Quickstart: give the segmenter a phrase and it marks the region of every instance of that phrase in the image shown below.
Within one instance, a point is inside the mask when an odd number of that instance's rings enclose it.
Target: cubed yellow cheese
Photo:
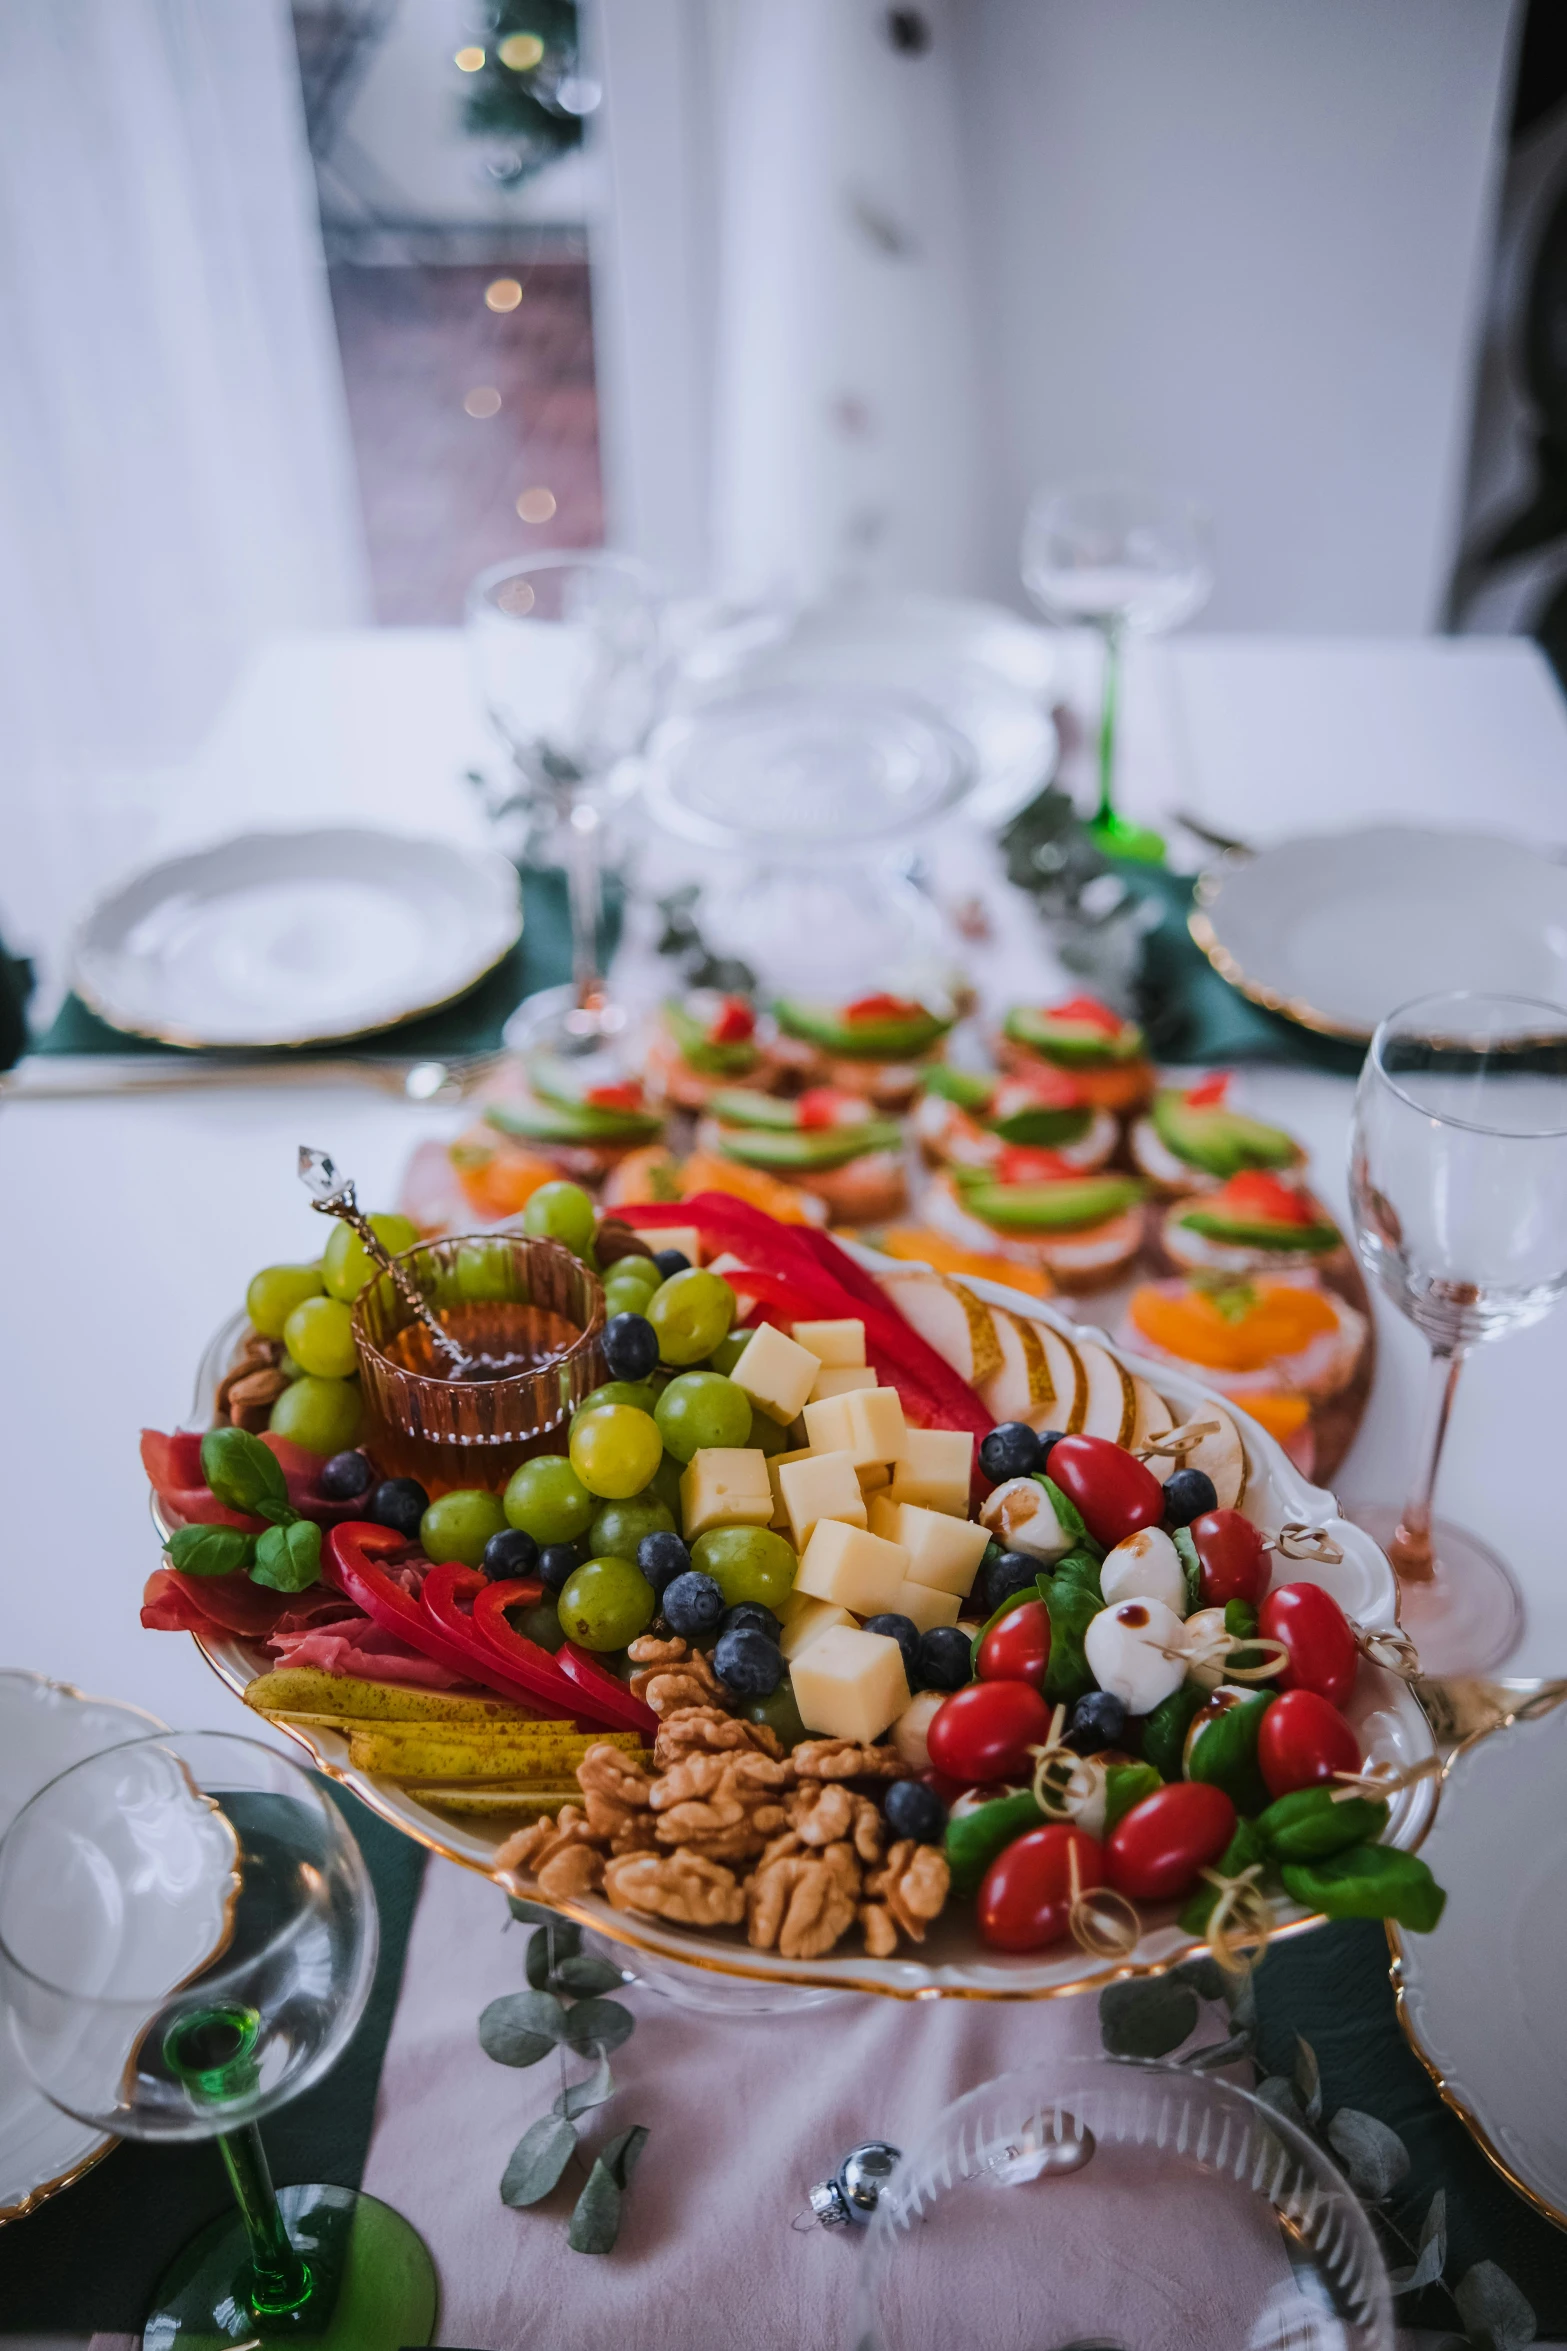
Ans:
[[[884,1492],[876,1492],[869,1497],[867,1522],[870,1531],[885,1540],[901,1543],[901,1505],[895,1502]]]
[[[806,1403],[802,1413],[811,1449],[819,1451],[848,1451],[854,1453],[853,1433],[848,1417],[849,1395]]]
[[[936,1627],[956,1624],[959,1613],[958,1595],[912,1581],[905,1581],[897,1605],[897,1612],[907,1616],[921,1633]]]
[[[852,1625],[854,1621],[847,1611],[837,1604],[795,1592],[782,1603],[783,1627],[779,1644],[785,1660],[789,1661],[820,1634],[835,1625]]]
[[[901,1652],[894,1640],[855,1627],[840,1625],[828,1628],[792,1659],[791,1678],[796,1703],[805,1727],[816,1734],[864,1743],[878,1739],[910,1702]]]
[[[822,1365],[837,1368],[857,1367],[865,1365],[865,1337],[863,1320],[858,1319],[797,1322],[792,1326],[794,1339],[812,1353]]]
[[[628,1218],[630,1226],[655,1254],[666,1249],[676,1249],[688,1258],[692,1267],[700,1267],[703,1261],[700,1232],[695,1228],[638,1228],[632,1219]]]
[[[786,1463],[779,1474],[779,1487],[795,1549],[803,1551],[819,1521],[829,1519],[864,1528],[867,1512],[851,1459],[847,1453],[822,1453]]]
[[[818,1401],[864,1388],[874,1388],[877,1384],[877,1375],[868,1366],[835,1368],[822,1366],[817,1369],[810,1395],[810,1401]]]
[[[781,1530],[787,1529],[788,1521],[779,1481],[782,1468],[788,1464],[813,1457],[808,1447],[768,1457],[767,1467],[774,1504],[771,1526]]]
[[[858,1442],[853,1448],[856,1460],[890,1464],[903,1452],[906,1443],[907,1431],[900,1396],[895,1388],[877,1388],[852,1392],[846,1397],[851,1427]]]
[[[967,1431],[910,1430],[892,1460],[891,1494],[894,1499],[965,1517],[968,1511],[974,1439]]]
[[[759,1406],[785,1427],[797,1417],[811,1392],[820,1368],[814,1355],[768,1323],[761,1325],[753,1332],[728,1376]]]
[[[889,1485],[892,1473],[889,1465],[879,1464],[856,1464],[856,1472],[862,1492],[869,1495]]]
[[[708,1448],[697,1451],[681,1477],[680,1488],[684,1534],[688,1541],[712,1528],[727,1525],[769,1525],[775,1505],[765,1457],[758,1448]]]
[[[839,1520],[822,1518],[817,1523],[799,1563],[795,1588],[809,1595],[831,1601],[864,1617],[892,1609],[908,1572],[908,1556],[903,1547]]]
[[[986,1527],[919,1505],[899,1503],[898,1523],[894,1537],[909,1552],[909,1579],[944,1593],[967,1597],[989,1539]]]

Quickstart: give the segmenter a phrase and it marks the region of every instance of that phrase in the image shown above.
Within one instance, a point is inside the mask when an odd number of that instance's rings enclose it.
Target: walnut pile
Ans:
[[[252,1331],[247,1334],[234,1361],[215,1392],[218,1418],[255,1434],[267,1429],[272,1405],[290,1382],[281,1367],[285,1350],[282,1342]]]
[[[880,1808],[858,1783],[893,1780],[907,1770],[893,1748],[827,1739],[805,1741],[786,1756],[774,1731],[729,1713],[707,1660],[680,1640],[649,1635],[631,1646],[642,1693],[661,1718],[651,1757],[637,1758],[603,1744],[589,1748],[577,1770],[583,1801],[517,1831],[496,1854],[499,1868],[533,1876],[544,1893],[565,1897],[601,1888],[613,1907],[701,1929],[744,1924],[751,1946],[795,1959],[823,1956],[857,1923],[872,1956],[889,1957],[903,1940],[919,1943],[945,1903],[950,1875],[941,1850],[902,1839],[889,1846]]]

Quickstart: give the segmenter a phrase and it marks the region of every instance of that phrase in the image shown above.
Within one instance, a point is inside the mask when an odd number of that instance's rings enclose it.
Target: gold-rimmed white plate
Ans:
[[[1444,2098],[1508,2182],[1557,2225],[1567,2230],[1567,2009],[1563,2003],[1567,1940],[1567,1682],[1525,1701],[1514,1718],[1470,1737],[1451,1756],[1426,1857],[1449,1895],[1443,1917],[1432,1936],[1406,1937],[1390,1926],[1394,1980],[1402,2028]]]
[[[1428,993],[1470,989],[1567,1003],[1567,866],[1518,842],[1484,834],[1387,824],[1284,841],[1255,853],[1232,854],[1201,876],[1189,922],[1193,937],[1224,978],[1252,1000],[1310,1029],[1364,1043],[1387,1013]]]
[[[157,865],[121,884],[94,907],[78,931],[73,954],[72,985],[93,1011],[117,1029],[179,1046],[256,1049],[342,1041],[374,1033],[455,1000],[501,960],[522,930],[520,883],[514,866],[498,853],[366,828],[338,827],[312,831],[251,833]]]
[[[597,1895],[555,1906],[602,1936],[660,1962],[752,1981],[903,1998],[1040,1999],[1076,1992],[1135,1972],[1159,1972],[1199,1948],[1175,1923],[1174,1906],[1149,1912],[1147,1930],[1129,1960],[1093,1960],[1070,1946],[1013,1956],[980,1945],[968,1914],[955,1911],[938,1921],[925,1945],[880,1961],[854,1950],[801,1962],[749,1948],[739,1930],[698,1933],[618,1911]],[[1337,1565],[1290,1561],[1289,1578],[1323,1582],[1362,1626],[1389,1627],[1395,1623],[1395,1587],[1386,1559],[1367,1534],[1340,1518],[1333,1495],[1306,1482],[1264,1430],[1227,1405],[1247,1445],[1247,1513],[1270,1532],[1289,1522],[1327,1527],[1345,1554]],[[283,1724],[325,1771],[351,1788],[379,1815],[429,1849],[538,1899],[536,1888],[497,1869],[495,1856],[513,1823],[455,1818],[414,1799],[402,1785],[352,1768],[346,1739],[333,1731]],[[1365,1661],[1348,1711],[1368,1758],[1408,1766],[1434,1753],[1429,1724],[1406,1683]],[[1093,1338],[1152,1383],[1184,1419],[1213,1398],[1199,1383],[1115,1349],[1102,1331],[1084,1331],[1033,1298],[1000,1285],[975,1281],[978,1295],[1067,1334]],[[1421,1845],[1436,1810],[1436,1791],[1429,1778],[1402,1792],[1392,1806],[1389,1841],[1411,1851]],[[196,1637],[208,1661],[238,1696],[267,1666],[263,1650],[238,1639]],[[201,1423],[239,1326],[231,1322],[204,1357],[195,1418]],[[1321,1921],[1283,1901],[1275,1907],[1279,1933],[1294,1934]],[[858,1247],[853,1254],[868,1268],[892,1263]]]

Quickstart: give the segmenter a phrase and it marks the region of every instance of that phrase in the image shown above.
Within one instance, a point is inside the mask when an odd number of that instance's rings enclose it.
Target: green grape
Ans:
[[[713,1350],[706,1367],[725,1375],[731,1375],[753,1334],[748,1330],[732,1330]]]
[[[523,1213],[523,1229],[529,1236],[552,1239],[582,1258],[590,1250],[595,1229],[595,1209],[590,1196],[578,1185],[559,1179],[547,1182],[530,1196]]]
[[[710,1576],[718,1583],[728,1606],[753,1600],[777,1611],[793,1588],[797,1566],[796,1553],[782,1536],[768,1529],[748,1526],[714,1528],[696,1539],[691,1548],[692,1569]]]
[[[518,1298],[521,1290],[515,1259],[509,1245],[499,1241],[471,1240],[463,1244],[456,1253],[454,1271],[457,1290],[463,1300],[478,1303],[510,1302]]]
[[[612,1380],[595,1389],[582,1399],[576,1409],[579,1414],[611,1404],[629,1405],[647,1414],[653,1414],[657,1400],[655,1392],[650,1383],[617,1381]]]
[[[322,1294],[323,1284],[320,1271],[316,1266],[280,1265],[262,1269],[250,1281],[246,1295],[246,1309],[252,1325],[261,1335],[275,1339],[281,1338],[289,1316],[302,1301]]]
[[[572,1573],[558,1596],[558,1620],[565,1636],[594,1651],[621,1650],[651,1623],[657,1604],[653,1588],[634,1565],[617,1556],[590,1559]]]
[[[754,1406],[750,1444],[770,1458],[793,1449],[793,1441],[789,1429],[778,1423],[761,1406]]]
[[[659,1430],[652,1416],[634,1407],[614,1403],[573,1419],[570,1438],[570,1463],[588,1492],[606,1499],[624,1500],[642,1492],[660,1463],[663,1448]]]
[[[694,1370],[675,1377],[658,1397],[654,1418],[665,1448],[681,1462],[688,1462],[699,1449],[714,1447],[744,1447],[750,1444],[753,1418],[750,1400],[733,1382],[717,1372]]]
[[[629,1313],[644,1316],[651,1293],[644,1288],[610,1282],[605,1284],[604,1305],[606,1322],[619,1314]]]
[[[271,1430],[317,1455],[328,1456],[353,1447],[358,1441],[362,1417],[362,1400],[357,1382],[306,1375],[294,1381],[273,1403],[269,1424]]]
[[[550,1595],[528,1607],[519,1606],[504,1612],[514,1631],[552,1654],[563,1646],[566,1636],[560,1621],[555,1595]]]
[[[787,1752],[811,1735],[803,1723],[789,1677],[786,1673],[768,1696],[750,1699],[743,1708],[744,1719],[772,1728]]]
[[[587,1531],[595,1511],[596,1503],[567,1459],[557,1455],[540,1455],[521,1464],[508,1483],[503,1499],[504,1516],[510,1525],[528,1533],[541,1545],[578,1540]]]
[[[303,1300],[290,1315],[282,1335],[288,1352],[304,1374],[346,1379],[357,1370],[357,1356],[352,1330],[352,1309],[338,1299],[318,1296]]]
[[[325,1290],[333,1297],[351,1304],[378,1269],[353,1229],[340,1221],[331,1232],[321,1263]],[[416,1245],[421,1237],[416,1225],[402,1215],[388,1213],[371,1215],[367,1221],[390,1255],[396,1255]]]
[[[607,1502],[597,1513],[590,1528],[588,1540],[593,1554],[600,1557],[617,1556],[635,1562],[639,1543],[649,1533],[678,1531],[674,1512],[648,1489],[630,1499]]]
[[[673,1456],[666,1452],[644,1491],[647,1497],[660,1501],[670,1510],[678,1530],[682,1521],[682,1504],[680,1492],[680,1482],[684,1465]]]
[[[421,1517],[419,1537],[422,1548],[433,1563],[455,1562],[477,1569],[489,1538],[505,1529],[508,1520],[499,1495],[480,1489],[459,1489],[440,1496],[429,1504]]]
[[[681,1368],[697,1364],[712,1353],[728,1333],[736,1312],[735,1294],[719,1276],[693,1267],[677,1273],[662,1285],[647,1304],[647,1317],[657,1332],[662,1360]]]
[[[664,1278],[651,1258],[632,1256],[616,1260],[606,1269],[603,1277],[606,1289],[610,1286],[636,1288],[649,1297],[661,1286]]]

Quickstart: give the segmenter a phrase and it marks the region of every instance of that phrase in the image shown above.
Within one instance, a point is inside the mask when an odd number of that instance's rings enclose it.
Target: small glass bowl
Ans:
[[[564,1451],[564,1431],[574,1408],[605,1376],[599,1341],[605,1320],[602,1286],[583,1264],[559,1243],[518,1234],[494,1233],[424,1242],[400,1255],[418,1289],[466,1350],[495,1357],[536,1347],[546,1358],[535,1366],[495,1380],[451,1380],[434,1372],[435,1345],[387,1275],[378,1276],[361,1293],[352,1314],[366,1416],[364,1443],[386,1475],[413,1476],[430,1488],[502,1487],[521,1461],[538,1452]],[[402,1361],[387,1351],[401,1340]]]

